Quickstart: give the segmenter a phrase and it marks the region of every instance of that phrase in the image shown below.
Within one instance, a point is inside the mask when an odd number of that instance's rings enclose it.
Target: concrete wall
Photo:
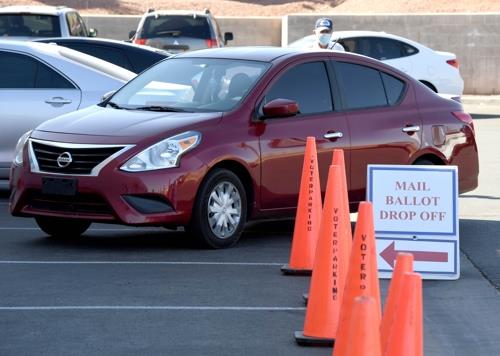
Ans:
[[[318,17],[327,16],[333,18],[336,30],[368,30],[383,31],[409,38],[435,49],[455,53],[461,65],[460,70],[465,82],[465,94],[500,94],[500,13],[495,14],[430,14],[408,15],[340,15],[336,14],[294,15],[268,18],[256,17],[217,17],[222,32],[233,32],[235,39],[228,45],[269,45],[278,46],[289,43],[311,33],[313,24]],[[89,26],[99,29],[99,36],[123,40],[127,39],[129,31],[136,29],[141,16],[87,16],[86,20]]]
[[[500,14],[436,14],[406,15],[331,15],[324,15],[333,18],[335,30],[366,30],[383,31],[405,37],[421,43],[433,49],[455,53],[460,63],[460,71],[465,83],[464,93],[469,94],[500,94]],[[288,43],[311,33],[315,20],[323,15],[317,14],[313,16],[307,15],[296,15],[288,16],[283,19],[283,42]]]

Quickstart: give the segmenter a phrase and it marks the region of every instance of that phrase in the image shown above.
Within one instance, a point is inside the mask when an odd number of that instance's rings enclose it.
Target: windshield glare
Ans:
[[[142,74],[119,91],[111,100],[122,108],[131,109],[149,107],[165,107],[181,109],[188,111],[230,111],[238,105],[271,64],[262,62],[238,60],[194,58],[173,58],[162,62]]]

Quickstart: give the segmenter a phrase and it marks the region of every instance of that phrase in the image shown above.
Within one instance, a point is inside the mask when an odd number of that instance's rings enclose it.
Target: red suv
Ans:
[[[472,191],[478,184],[478,155],[472,120],[458,102],[440,97],[422,84],[401,72],[378,61],[354,54],[331,51],[301,51],[283,48],[222,48],[186,53],[161,62],[137,77],[101,104],[56,118],[43,124],[20,139],[11,173],[11,190],[10,208],[13,215],[34,217],[43,231],[54,236],[79,236],[94,222],[170,227],[185,226],[192,236],[204,245],[214,248],[228,247],[237,241],[248,219],[291,216],[295,213],[306,136],[316,136],[323,190],[333,148],[344,148],[351,205],[365,199],[366,169],[369,163],[455,165],[459,167],[460,192]]]

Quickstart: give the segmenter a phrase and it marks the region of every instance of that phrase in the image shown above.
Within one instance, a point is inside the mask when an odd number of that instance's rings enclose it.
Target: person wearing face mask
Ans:
[[[315,25],[315,29],[313,31],[316,37],[316,39],[312,47],[318,49],[327,49],[341,51],[345,51],[344,47],[339,43],[335,41],[332,42],[331,39],[333,28],[333,23],[331,19],[325,18],[321,18],[316,21]]]

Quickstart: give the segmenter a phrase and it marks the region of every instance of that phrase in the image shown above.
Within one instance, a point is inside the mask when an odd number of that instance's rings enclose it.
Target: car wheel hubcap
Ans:
[[[208,202],[208,219],[211,230],[218,238],[224,239],[230,237],[236,230],[239,224],[241,216],[241,198],[238,190],[231,182],[220,182],[213,190],[210,195]]]

